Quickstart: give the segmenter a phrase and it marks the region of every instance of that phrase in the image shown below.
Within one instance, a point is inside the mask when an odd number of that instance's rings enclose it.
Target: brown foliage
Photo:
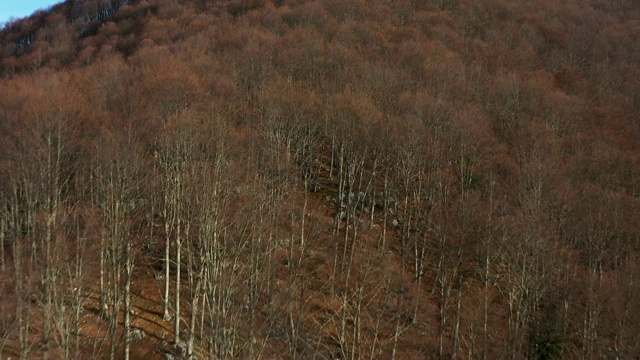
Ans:
[[[0,313],[2,355],[65,357],[74,338],[82,355],[107,351],[97,339],[111,334],[114,352],[122,343],[124,314],[103,320],[89,310],[106,315],[98,297],[101,262],[116,309],[128,273],[121,265],[106,270],[104,257],[116,265],[121,257],[133,261],[133,324],[155,335],[130,343],[136,355],[176,339],[162,315],[162,275],[169,273],[170,305],[184,299],[168,314],[189,325],[176,340],[192,341],[191,350],[202,357],[453,358],[632,357],[638,350],[635,286],[639,259],[640,161],[638,9],[631,1],[352,1],[93,1],[67,1],[0,30],[0,279],[0,293],[7,310]],[[62,310],[53,317],[27,317],[52,309]],[[74,330],[74,315],[92,326]],[[81,307],[76,284],[87,290]],[[159,258],[168,249],[167,269]]]

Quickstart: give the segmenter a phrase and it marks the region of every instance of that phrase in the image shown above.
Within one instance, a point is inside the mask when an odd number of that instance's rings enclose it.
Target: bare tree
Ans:
[[[96,184],[96,198],[102,214],[102,243],[107,250],[102,256],[103,266],[110,265],[101,272],[106,272],[106,282],[103,308],[109,321],[110,347],[110,356],[114,359],[117,346],[116,336],[120,311],[123,310],[124,327],[123,336],[125,358],[129,357],[131,337],[131,314],[132,310],[131,293],[131,285],[134,266],[134,256],[133,245],[138,208],[141,202],[140,194],[142,182],[141,177],[143,164],[139,157],[139,153],[133,140],[133,134],[129,133],[122,139],[114,138],[108,139],[98,151],[98,155],[94,165],[94,172],[93,177]]]

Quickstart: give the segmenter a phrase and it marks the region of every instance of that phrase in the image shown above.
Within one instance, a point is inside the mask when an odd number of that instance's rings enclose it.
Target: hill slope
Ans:
[[[68,0],[46,11],[7,25],[0,33],[0,245],[0,353],[4,356],[63,358],[195,356],[199,358],[631,358],[640,352],[639,283],[640,267],[640,7],[635,1],[519,0],[347,1],[343,0],[281,1]]]

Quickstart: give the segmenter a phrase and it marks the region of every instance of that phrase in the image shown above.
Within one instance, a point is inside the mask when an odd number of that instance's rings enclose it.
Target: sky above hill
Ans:
[[[0,0],[0,24],[3,24],[13,17],[18,18],[26,17],[39,9],[44,9],[58,3],[63,2],[63,0]]]

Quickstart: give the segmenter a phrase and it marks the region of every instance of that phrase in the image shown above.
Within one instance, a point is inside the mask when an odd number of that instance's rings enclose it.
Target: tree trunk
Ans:
[[[165,240],[164,263],[164,285],[163,308],[163,321],[170,321],[171,318],[169,313],[170,279],[170,246],[171,242],[170,239],[171,227],[169,221],[168,201],[168,194],[165,194],[164,214],[165,222]]]
[[[176,275],[175,298],[174,337],[174,344],[178,345],[180,341],[180,323],[181,319],[180,312],[180,296],[181,268],[181,249],[182,245],[181,230],[181,223],[182,219],[178,218],[178,222],[176,236]]]
[[[6,214],[4,213],[4,209],[3,207],[0,211],[2,211],[0,214],[0,272],[4,272],[6,268],[5,263],[5,226],[6,228],[5,222],[6,222],[5,218]]]
[[[131,284],[133,268],[134,267],[131,250],[131,243],[129,239],[124,239],[125,243],[125,274],[124,297],[125,304],[124,315],[124,343],[125,347],[124,352],[124,356],[125,360],[129,360],[131,339],[131,315],[132,311],[131,292]]]
[[[461,308],[461,294],[462,290],[460,287],[457,291],[456,314],[455,322],[453,330],[452,341],[451,359],[454,360],[458,357],[457,356],[459,345],[460,322]]]

